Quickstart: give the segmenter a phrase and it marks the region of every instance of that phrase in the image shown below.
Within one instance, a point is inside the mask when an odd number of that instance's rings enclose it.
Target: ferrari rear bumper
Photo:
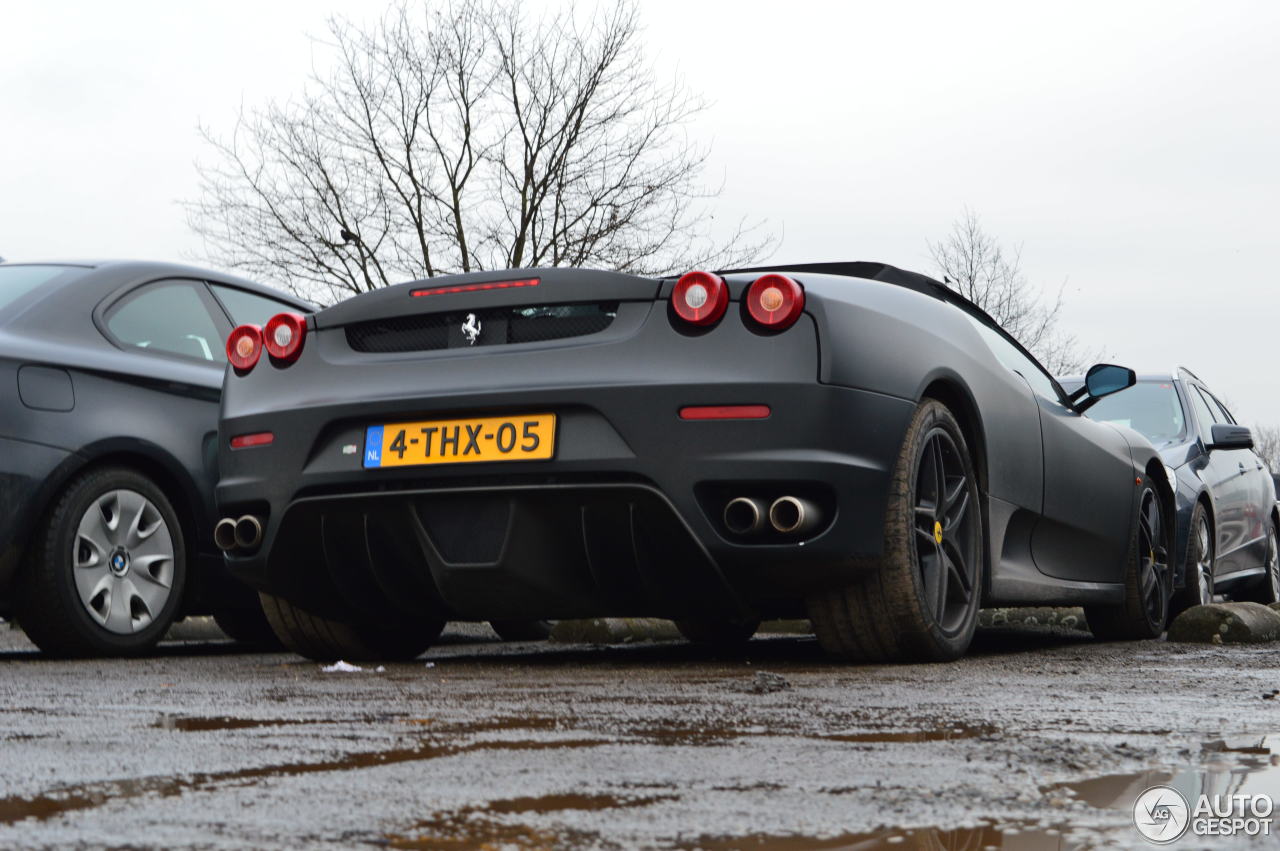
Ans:
[[[223,435],[273,432],[271,445],[223,452],[218,501],[221,515],[261,517],[265,533],[257,550],[232,550],[227,560],[235,575],[265,590],[323,605],[317,580],[352,604],[374,589],[412,609],[442,605],[452,617],[480,619],[648,614],[673,617],[722,609],[726,614],[786,615],[797,612],[806,592],[844,581],[863,559],[880,553],[888,479],[914,406],[908,399],[805,382],[609,385],[471,395],[461,407],[455,396],[390,403],[351,402],[224,419]],[[365,469],[362,463],[367,426],[411,418],[423,419],[550,412],[557,416],[556,454],[550,460]],[[801,498],[812,514],[803,527],[784,535],[768,525],[745,533],[725,523],[725,505],[743,496],[765,507],[785,495]],[[765,418],[688,420],[678,414],[684,405],[767,405]]]

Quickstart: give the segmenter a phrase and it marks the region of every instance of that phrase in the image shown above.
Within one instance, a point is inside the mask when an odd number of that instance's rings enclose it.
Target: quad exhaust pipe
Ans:
[[[775,500],[769,508],[768,516],[770,524],[774,530],[782,534],[793,535],[801,535],[816,529],[821,521],[820,511],[814,503],[799,497],[791,496],[782,496]]]
[[[723,515],[724,526],[733,534],[743,536],[757,535],[771,528],[779,534],[791,536],[803,535],[818,528],[822,521],[822,513],[816,504],[803,498],[788,495],[777,498],[771,503],[751,497],[736,497],[726,504]]]
[[[726,528],[734,534],[741,535],[756,534],[764,530],[768,508],[762,500],[745,497],[738,497],[730,501],[725,507],[723,518]]]
[[[244,515],[237,519],[228,517],[219,520],[214,529],[214,542],[219,549],[225,551],[238,550],[254,550],[262,541],[263,527],[260,519],[252,515]]]

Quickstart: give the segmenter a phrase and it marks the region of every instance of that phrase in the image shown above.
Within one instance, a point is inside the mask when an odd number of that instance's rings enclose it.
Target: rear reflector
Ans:
[[[230,447],[233,449],[239,449],[270,445],[274,442],[274,436],[272,432],[261,432],[235,436],[230,439]]]
[[[411,290],[410,297],[419,297],[446,294],[451,294],[515,288],[536,287],[541,283],[539,278],[470,284]]]
[[[770,407],[766,405],[730,405],[726,406],[687,406],[680,409],[679,414],[680,418],[686,420],[743,419],[761,419],[769,417],[771,413]]]
[[[803,288],[793,279],[781,274],[768,273],[755,280],[749,287],[744,297],[750,315],[761,327],[773,331],[781,331],[793,325],[803,311],[805,300]]]
[[[226,345],[226,352],[228,360],[236,371],[241,374],[247,373],[256,365],[260,358],[263,347],[263,340],[262,331],[257,325],[242,325],[235,328],[228,337]]]

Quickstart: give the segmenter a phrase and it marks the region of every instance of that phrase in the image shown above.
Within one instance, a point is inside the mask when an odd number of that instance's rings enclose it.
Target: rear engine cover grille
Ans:
[[[499,308],[483,310],[423,314],[353,323],[345,327],[348,344],[354,351],[372,353],[392,353],[540,342],[591,335],[606,330],[615,318],[619,302],[600,302]]]

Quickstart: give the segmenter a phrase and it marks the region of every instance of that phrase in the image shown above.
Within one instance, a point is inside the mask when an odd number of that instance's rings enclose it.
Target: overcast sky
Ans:
[[[1083,341],[1142,371],[1188,365],[1231,402],[1240,421],[1280,423],[1280,399],[1275,382],[1280,176],[1280,2],[918,3],[699,2],[692,0],[642,0],[646,37],[654,63],[714,102],[691,131],[712,144],[712,181],[726,181],[717,211],[723,218],[764,217],[784,235],[775,260],[877,260],[929,272],[926,241],[941,238],[967,205],[999,239],[1021,250],[1031,280],[1050,289],[1067,282],[1064,324]],[[198,190],[193,162],[204,153],[196,125],[228,130],[240,105],[295,94],[323,50],[312,43],[334,11],[360,21],[376,17],[386,4],[373,2],[61,2],[4,3],[0,47],[0,254],[11,260],[83,257],[200,260],[201,248],[178,203]]]

